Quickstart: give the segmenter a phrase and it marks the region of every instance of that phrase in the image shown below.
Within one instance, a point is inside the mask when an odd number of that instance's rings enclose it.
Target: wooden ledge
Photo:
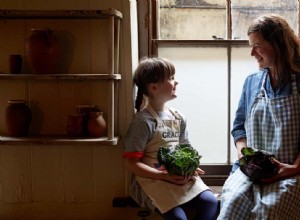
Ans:
[[[79,19],[77,18],[84,19],[100,19],[107,18],[112,16],[117,18],[122,19],[123,16],[121,12],[114,9],[110,9],[108,10],[0,10],[0,19],[45,19],[49,18],[54,19]]]
[[[118,141],[118,137],[114,137],[113,139],[108,139],[108,137],[93,138],[85,137],[73,137],[54,135],[42,135],[40,136],[16,137],[0,136],[0,144],[14,145],[17,144],[40,144],[38,145],[45,144],[43,145],[56,144],[54,145],[61,144],[81,145],[85,144],[92,145],[117,145]]]

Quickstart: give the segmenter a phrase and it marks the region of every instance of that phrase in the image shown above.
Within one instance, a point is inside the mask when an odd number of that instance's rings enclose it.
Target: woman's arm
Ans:
[[[232,129],[231,133],[233,138],[236,144],[240,139],[242,139],[246,138],[245,124],[247,111],[247,106],[246,87],[246,83],[245,81],[243,88],[238,104],[238,107],[236,111]]]
[[[242,138],[246,138],[245,124],[247,116],[252,106],[254,101],[258,94],[259,94],[263,79],[265,74],[267,74],[267,69],[258,72],[250,75],[247,77],[244,83],[241,95],[239,101],[237,110],[235,116],[231,133],[233,137],[235,142]]]
[[[237,150],[238,159],[239,159],[244,156],[242,154],[241,151],[242,149],[246,147],[247,147],[247,143],[246,138],[242,138],[238,140],[235,142],[235,143]]]
[[[244,85],[243,89],[239,102],[238,107],[233,125],[233,128],[231,132],[235,142],[235,147],[236,145],[238,159],[240,159],[242,156],[241,149],[247,147],[246,134],[245,128],[246,112],[246,94],[245,89],[246,91],[246,86]]]

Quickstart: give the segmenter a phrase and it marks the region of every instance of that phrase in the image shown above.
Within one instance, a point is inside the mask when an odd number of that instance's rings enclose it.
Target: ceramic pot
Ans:
[[[26,136],[28,133],[32,117],[32,114],[30,109],[27,105],[25,100],[8,100],[8,105],[6,109],[6,116],[5,118],[8,135],[11,136],[15,137],[22,136]]]
[[[89,134],[89,136],[94,137],[101,137],[105,135],[106,133],[106,122],[103,116],[103,112],[90,112],[89,114],[89,118],[87,126]]]
[[[22,56],[19,54],[11,54],[9,57],[9,73],[12,74],[19,74],[21,73],[22,65]]]
[[[88,126],[87,128],[89,117],[89,113],[92,112],[97,111],[97,109],[95,105],[78,105],[76,106],[77,112],[77,113],[83,116],[82,125],[83,135],[85,136],[89,136],[89,135]]]
[[[54,31],[50,29],[32,29],[31,34],[26,43],[26,52],[28,63],[32,73],[37,74],[53,74],[58,73],[59,69],[60,55],[60,47],[59,42],[56,36]]]
[[[83,134],[83,130],[82,126],[83,120],[83,116],[81,115],[69,115],[68,117],[67,130],[67,134],[70,136],[82,136]]]

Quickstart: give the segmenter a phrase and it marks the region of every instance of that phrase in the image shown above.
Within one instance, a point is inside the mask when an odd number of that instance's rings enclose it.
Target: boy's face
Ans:
[[[175,75],[168,76],[170,77],[165,78],[163,82],[159,82],[157,85],[157,98],[159,98],[163,100],[164,101],[168,101],[173,99],[177,97],[176,92],[176,87],[178,83],[179,82],[175,81]]]

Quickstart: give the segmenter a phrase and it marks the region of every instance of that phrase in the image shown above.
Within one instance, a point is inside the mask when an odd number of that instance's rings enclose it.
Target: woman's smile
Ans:
[[[274,54],[274,50],[271,44],[265,40],[263,38],[259,33],[254,32],[249,34],[249,43],[252,48],[251,51],[251,56],[254,56],[257,61],[259,65],[259,68],[265,68],[267,67],[271,69],[274,65],[275,58]]]

